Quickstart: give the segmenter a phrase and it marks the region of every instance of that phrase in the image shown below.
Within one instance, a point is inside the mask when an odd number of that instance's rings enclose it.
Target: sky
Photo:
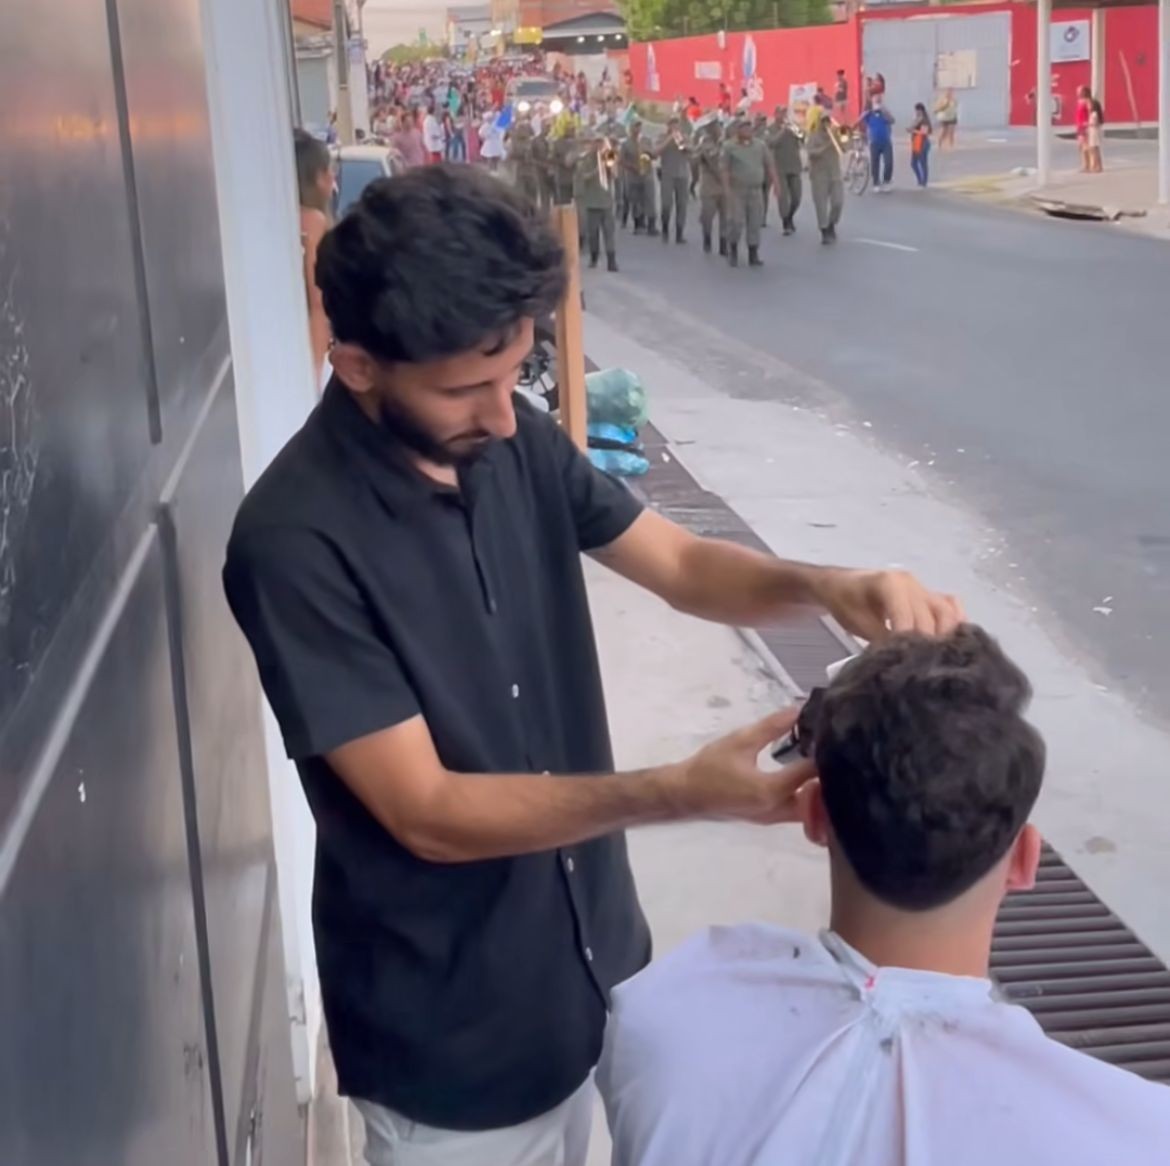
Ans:
[[[371,59],[394,45],[404,43],[418,43],[420,30],[425,29],[428,39],[441,42],[445,37],[445,12],[451,0],[367,0],[363,13],[363,25]]]

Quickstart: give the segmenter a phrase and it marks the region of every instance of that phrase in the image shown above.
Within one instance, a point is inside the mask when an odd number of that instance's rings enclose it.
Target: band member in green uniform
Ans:
[[[762,266],[759,250],[764,207],[764,188],[769,181],[774,190],[777,184],[772,158],[767,146],[754,135],[752,122],[743,117],[735,125],[733,138],[723,148],[723,180],[728,209],[728,258],[731,266],[738,266],[738,246],[741,236],[746,236],[749,267]]]

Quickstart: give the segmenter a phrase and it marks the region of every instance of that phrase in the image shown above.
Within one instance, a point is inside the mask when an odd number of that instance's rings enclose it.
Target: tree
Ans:
[[[830,23],[832,19],[828,0],[620,0],[631,39],[650,40],[676,36],[704,34],[724,29],[732,31],[805,26]]]
[[[388,63],[397,65],[415,63],[440,58],[447,55],[445,46],[436,44],[401,44],[391,47],[382,54],[382,60]]]

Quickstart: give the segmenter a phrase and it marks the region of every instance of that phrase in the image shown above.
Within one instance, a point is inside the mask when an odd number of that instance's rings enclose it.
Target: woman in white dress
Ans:
[[[498,124],[498,110],[490,109],[485,115],[479,129],[479,136],[482,144],[480,152],[490,171],[494,172],[498,170],[501,159],[505,156],[504,131]]]

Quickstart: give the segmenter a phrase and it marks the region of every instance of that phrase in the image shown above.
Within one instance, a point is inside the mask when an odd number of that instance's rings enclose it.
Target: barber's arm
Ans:
[[[759,753],[791,728],[796,714],[788,710],[717,741],[682,763],[621,774],[563,776],[524,774],[466,774],[449,771],[440,762],[425,721],[420,716],[339,747],[325,755],[330,767],[369,811],[405,847],[425,861],[459,863],[542,851],[570,845],[633,826],[694,818],[746,820],[762,824],[797,820],[797,793],[814,776],[812,763],[804,760],[779,771],[760,769]]]
[[[411,682],[391,646],[382,640],[360,591],[330,545],[310,531],[279,530],[232,541],[223,578],[231,609],[253,648],[263,686],[280,726],[289,757],[299,761],[320,757],[370,813],[405,848],[428,862],[459,863],[555,849],[636,825],[690,818],[736,819],[766,823],[797,820],[796,792],[814,775],[811,764],[799,763],[780,771],[762,771],[757,760],[764,748],[791,729],[796,714],[789,709],[715,742],[684,761],[630,773],[577,776],[457,772],[443,763]],[[600,507],[582,533],[605,532]]]
[[[791,609],[811,606],[826,609],[850,632],[868,640],[880,640],[892,631],[912,631],[945,636],[963,619],[962,606],[952,597],[928,591],[914,576],[902,571],[869,571],[817,566],[778,559],[725,541],[697,537],[653,511],[644,511],[623,534],[593,554],[599,561],[631,581],[651,591],[679,611],[716,622],[739,626],[762,626],[782,620]]]

